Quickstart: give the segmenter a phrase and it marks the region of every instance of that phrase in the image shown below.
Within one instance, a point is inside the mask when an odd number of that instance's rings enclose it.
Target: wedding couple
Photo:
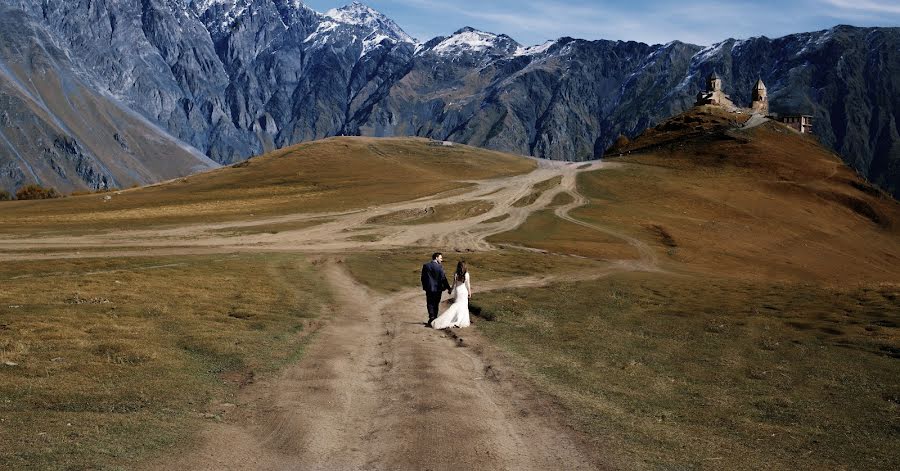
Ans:
[[[443,329],[453,327],[468,327],[470,323],[468,301],[471,296],[471,287],[469,275],[465,261],[460,261],[454,274],[452,286],[448,282],[442,265],[443,259],[442,253],[434,253],[432,257],[432,261],[423,265],[421,276],[422,287],[426,294],[428,318],[427,324],[435,329]],[[438,316],[438,312],[442,294],[445,289],[455,300],[444,313]]]

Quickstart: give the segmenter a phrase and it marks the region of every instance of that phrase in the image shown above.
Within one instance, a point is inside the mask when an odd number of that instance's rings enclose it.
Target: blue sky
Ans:
[[[900,0],[808,0],[778,1],[710,0],[702,2],[651,0],[630,0],[621,2],[578,0],[369,0],[363,2],[391,17],[408,33],[421,41],[440,35],[448,35],[464,25],[491,32],[508,34],[521,43],[531,45],[564,36],[588,39],[634,40],[650,43],[665,43],[675,39],[702,45],[707,45],[729,37],[744,38],[763,35],[776,37],[791,33],[820,30],[839,24],[862,26],[900,26]],[[321,12],[346,4],[351,0],[305,0],[306,4]]]

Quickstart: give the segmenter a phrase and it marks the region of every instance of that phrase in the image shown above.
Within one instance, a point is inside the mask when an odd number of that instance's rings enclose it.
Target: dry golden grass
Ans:
[[[543,193],[561,184],[562,176],[558,176],[538,183],[533,186],[533,191],[529,194],[513,203],[513,207],[525,207],[529,206],[539,199]]]
[[[555,195],[548,208],[555,208],[568,205],[575,201],[574,197],[568,192],[562,192]]]
[[[549,209],[535,213],[519,229],[492,237],[492,242],[540,248],[551,254],[511,250],[444,254],[448,273],[460,257],[470,262],[475,303],[492,322],[479,322],[479,329],[511,353],[531,373],[537,385],[564,404],[572,424],[597,439],[616,466],[629,469],[894,469],[900,466],[897,417],[900,398],[896,364],[900,349],[900,244],[897,202],[864,183],[815,143],[771,124],[747,132],[728,129],[732,117],[701,110],[632,142],[621,166],[582,174],[577,184],[591,204],[572,213],[576,218],[635,237],[655,248],[669,274],[620,274],[605,280],[480,294],[480,281],[607,269],[610,265],[593,259],[636,258],[633,247],[605,233],[559,219]],[[293,254],[143,258],[4,263],[0,272],[0,462],[17,467],[105,468],[132,465],[148,454],[186,440],[243,383],[295,359],[327,298],[313,264]],[[341,211],[458,190],[470,180],[527,172],[535,166],[530,160],[457,146],[435,147],[422,140],[333,139],[295,147],[230,168],[137,190],[56,201],[0,203],[0,235],[27,236],[39,231],[65,234],[114,228],[224,221],[301,212]],[[367,286],[385,292],[419,288],[419,272],[431,253],[418,249],[347,254],[346,267]],[[456,220],[491,209],[475,201],[440,208],[414,223]],[[307,226],[301,222],[243,228],[249,231],[296,230]],[[529,205],[560,180],[541,182],[523,204]],[[356,241],[378,241],[379,234],[359,233]],[[560,194],[550,205],[556,208],[573,200]]]
[[[744,132],[728,132],[654,149],[652,154],[635,154],[619,160],[627,164],[620,168],[582,174],[578,186],[592,201],[591,206],[572,212],[575,217],[614,226],[656,247],[670,262],[711,273],[756,276],[768,279],[820,280],[828,282],[900,280],[900,204],[866,184],[831,154],[810,139],[795,134],[775,123]],[[641,138],[631,144],[640,146]]]
[[[604,280],[480,294],[475,304],[491,322],[479,322],[478,329],[518,358],[540,387],[561,401],[574,425],[596,439],[615,467],[625,469],[896,469],[900,463],[900,439],[897,434],[900,391],[897,373],[900,345],[900,284],[878,284],[850,289],[833,289],[804,284],[652,274],[622,274]]]
[[[376,242],[382,240],[383,236],[375,234],[360,234],[362,235],[357,235],[349,237],[349,240],[360,242]]]
[[[675,269],[786,280],[819,280],[828,282],[900,280],[900,204],[864,182],[837,158],[810,138],[799,135],[774,122],[744,132],[731,129],[733,115],[701,110],[676,118],[674,127],[664,124],[631,143],[633,154],[616,160],[623,165],[579,174],[578,188],[592,203],[571,213],[575,218],[632,236],[654,247],[665,265]],[[491,241],[520,244],[554,252],[598,256],[596,246],[612,242],[603,232],[580,229],[547,213],[539,213],[515,231],[495,236]]]
[[[489,224],[499,222],[501,222],[511,217],[507,212],[507,214],[503,214],[486,220],[481,223],[485,224]]]
[[[523,251],[493,251],[489,252],[444,252],[444,268],[448,275],[454,271],[459,260],[466,260],[471,274],[474,293],[478,291],[478,283],[501,278],[533,276],[537,274],[557,274],[601,267],[596,261],[556,255],[546,255]],[[400,290],[420,287],[420,277],[422,265],[430,261],[433,253],[411,248],[407,250],[362,252],[349,255],[345,258],[345,265],[352,275],[362,283],[375,290],[385,292],[395,292]]]
[[[812,140],[772,123],[747,131],[732,130],[731,116],[704,110],[678,118],[630,144],[633,153],[618,160],[622,165],[579,175],[578,187],[591,203],[571,213],[575,218],[631,236],[655,248],[665,268],[679,274],[621,274],[605,280],[481,294],[473,307],[496,322],[481,322],[478,328],[516,357],[544,390],[559,399],[574,424],[601,443],[616,467],[631,469],[897,469],[899,462],[897,361],[900,355],[900,213],[897,202],[864,182]],[[609,238],[604,232],[584,230],[545,211],[534,214],[522,227],[491,239],[561,253],[609,257],[595,248]]]
[[[489,237],[488,241],[494,244],[523,246],[543,250],[557,254],[576,255],[597,259],[635,259],[639,257],[637,251],[621,239],[611,236],[583,226],[560,219],[550,210],[542,210],[531,215],[524,224],[514,230]]]
[[[374,205],[408,200],[468,186],[459,180],[475,180],[525,173],[535,168],[535,162],[517,156],[459,145],[451,147],[431,146],[427,139],[333,138],[299,145],[236,165],[154,186],[105,194],[75,197],[52,201],[13,201],[0,204],[0,234],[25,235],[36,232],[71,233],[126,227],[226,221],[256,216],[272,216],[301,212],[345,211]]]
[[[328,298],[314,266],[301,256],[288,254],[248,255],[164,258],[82,259],[68,261],[6,262],[0,268],[0,413],[0,461],[5,469],[109,469],[115,466],[134,467],[144,457],[165,448],[185,444],[204,421],[216,419],[221,411],[214,404],[228,401],[237,388],[296,359]]]
[[[406,225],[419,224],[427,224],[461,220],[479,216],[488,212],[494,207],[493,203],[481,200],[473,200],[458,203],[437,205],[433,207],[395,212],[369,219],[366,223],[373,224],[402,224]]]
[[[221,233],[227,235],[235,235],[258,234],[266,233],[271,234],[276,234],[280,232],[295,231],[305,229],[327,223],[333,221],[326,218],[313,219],[275,223],[233,226],[217,229],[210,232]]]

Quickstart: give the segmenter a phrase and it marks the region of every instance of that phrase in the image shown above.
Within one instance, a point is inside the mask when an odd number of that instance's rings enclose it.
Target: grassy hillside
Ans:
[[[696,110],[653,128],[622,150],[625,155],[609,160],[620,165],[579,175],[578,190],[590,199],[590,204],[571,213],[575,218],[626,233],[654,247],[664,263],[676,269],[772,279],[819,280],[840,283],[868,280],[900,280],[900,203],[868,184],[810,137],[799,135],[779,124],[769,123],[750,129],[739,129],[738,116],[709,109]],[[547,215],[536,214],[526,225],[513,232],[495,236],[492,241],[515,243],[553,251],[596,257],[603,255],[595,247],[610,244],[608,234],[580,230],[575,241],[547,238]],[[560,228],[571,224],[557,219]]]
[[[620,274],[600,281],[560,284],[540,289],[521,289],[476,294],[475,302],[491,322],[479,322],[478,329],[521,361],[536,383],[564,406],[573,426],[593,437],[601,453],[620,469],[883,469],[896,469],[900,461],[900,440],[897,433],[900,396],[897,371],[900,354],[900,286],[883,284],[841,289],[801,283],[782,283],[718,277],[689,277],[655,274]]]
[[[6,262],[0,270],[0,417],[13,426],[0,428],[0,463],[45,468],[63,463],[78,468],[101,468],[133,463],[173,445],[188,443],[205,420],[219,420],[240,388],[294,360],[333,304],[317,262],[327,256],[371,288],[374,306],[383,294],[418,288],[420,268],[432,251],[444,249],[449,271],[461,257],[470,263],[478,330],[499,345],[539,388],[562,405],[568,423],[588,436],[613,465],[625,469],[893,469],[900,465],[897,364],[900,341],[900,212],[897,202],[864,182],[813,141],[774,123],[741,129],[743,117],[701,108],[650,130],[604,166],[544,165],[538,172],[459,196],[475,180],[525,174],[537,168],[533,160],[460,146],[431,146],[427,140],[340,138],[302,145],[231,167],[151,187],[53,201],[0,203],[0,233],[20,257],[74,255],[81,259]],[[124,244],[105,246],[121,228],[148,228],[135,237],[132,258],[114,258]],[[359,244],[312,246],[337,253],[301,255],[303,236],[315,241],[350,237]],[[194,238],[206,243],[207,255],[169,256]],[[81,249],[70,234],[107,230]],[[384,207],[443,192],[455,198]],[[230,223],[192,232],[183,227],[214,220]],[[217,239],[223,235],[250,235],[241,246]],[[503,249],[475,252],[481,236]],[[258,245],[276,234],[286,245]],[[447,246],[461,236],[467,240],[455,253]],[[133,257],[149,247],[157,256]],[[323,229],[311,237],[302,228]],[[321,214],[357,210],[351,215]]]
[[[73,231],[217,221],[305,212],[347,211],[380,204],[403,201],[465,187],[464,180],[476,180],[525,173],[536,167],[534,161],[517,156],[459,145],[448,147],[431,145],[428,139],[333,138],[299,145],[228,167],[148,187],[109,193],[74,197],[52,201],[17,201],[0,203],[0,234],[22,234],[34,231]]]
[[[300,145],[229,167],[149,187],[49,201],[16,201],[0,203],[0,234],[35,245],[16,252],[23,255],[79,255],[71,260],[5,261],[0,269],[0,392],[0,469],[113,469],[134,464],[172,447],[189,446],[206,421],[218,421],[232,409],[239,389],[298,360],[311,334],[324,322],[333,305],[315,257],[296,253],[234,253],[176,256],[167,253],[183,247],[164,230],[143,241],[161,249],[161,255],[122,258],[108,255],[103,244],[75,249],[42,247],[41,235],[68,237],[97,230],[116,235],[122,229],[169,229],[216,221],[256,222],[257,217],[353,210],[463,189],[476,180],[526,173],[536,167],[531,159],[461,146],[433,146],[425,139],[338,138]],[[209,237],[279,233],[309,227],[332,220],[327,217],[314,220],[275,220],[252,226],[236,226],[213,230]],[[460,216],[485,208],[459,207]]]
[[[515,289],[479,294],[475,301],[486,320],[478,328],[518,359],[537,384],[563,404],[573,425],[589,435],[618,468],[630,469],[896,469],[899,463],[897,361],[900,345],[900,207],[896,201],[869,185],[813,140],[773,123],[741,130],[742,116],[703,109],[679,116],[636,139],[605,169],[579,174],[578,188],[590,204],[570,212],[575,219],[636,238],[653,248],[667,273],[623,273],[596,281],[563,283],[543,288]],[[542,211],[515,230],[492,237],[493,242],[523,245],[561,254],[574,253],[596,259],[628,258],[624,242]]]

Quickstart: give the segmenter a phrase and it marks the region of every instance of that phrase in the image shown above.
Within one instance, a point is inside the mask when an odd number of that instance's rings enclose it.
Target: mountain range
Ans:
[[[0,189],[13,190],[34,181],[64,191],[118,187],[155,182],[238,161],[299,142],[340,135],[420,136],[551,159],[584,160],[600,157],[620,134],[632,137],[691,106],[707,75],[716,71],[737,104],[749,105],[751,88],[760,77],[768,86],[772,112],[813,114],[815,134],[863,176],[897,196],[900,189],[900,28],[861,28],[846,26],[776,38],[729,39],[705,48],[676,41],[666,44],[563,38],[527,48],[508,36],[464,28],[449,36],[418,42],[386,16],[358,2],[320,14],[297,0],[0,0]]]

